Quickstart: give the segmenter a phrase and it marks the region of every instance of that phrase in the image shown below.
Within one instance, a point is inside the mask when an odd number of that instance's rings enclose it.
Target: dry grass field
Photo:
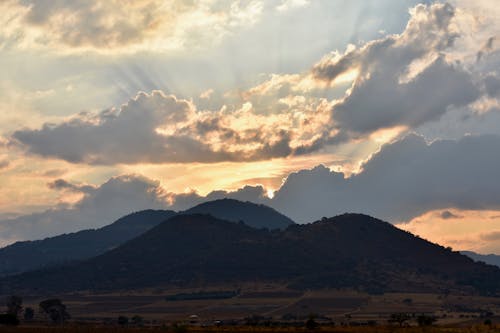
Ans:
[[[201,290],[157,290],[132,293],[59,295],[72,318],[67,324],[73,327],[77,322],[80,326],[71,330],[85,332],[85,325],[107,325],[109,331],[113,331],[112,327],[118,325],[117,320],[119,316],[130,318],[140,316],[145,327],[169,327],[174,323],[188,324],[191,316],[196,314],[197,322],[190,330],[219,331],[228,331],[235,330],[234,325],[242,325],[249,324],[249,317],[256,326],[249,331],[269,330],[276,331],[299,331],[309,317],[313,315],[321,326],[321,331],[331,331],[327,326],[335,325],[335,331],[385,332],[395,329],[387,326],[392,314],[399,313],[409,314],[410,318],[405,324],[416,326],[418,316],[422,314],[435,317],[437,326],[447,332],[453,332],[454,328],[460,327],[459,331],[468,327],[494,330],[489,326],[482,327],[485,321],[500,325],[500,298],[494,298],[475,296],[436,294],[407,294],[389,293],[378,295],[371,295],[354,291],[329,290],[300,292],[287,290],[275,285],[245,287],[238,296],[222,299],[169,300],[168,296],[178,293],[198,292]],[[44,298],[32,297],[25,297],[23,306],[38,309],[38,303]],[[46,319],[38,312],[35,317],[35,322],[45,326]],[[16,332],[25,331],[27,323],[21,323]],[[215,323],[222,323],[221,327],[210,329]],[[249,328],[237,328],[236,331],[247,331]],[[48,328],[43,332],[52,330],[58,331],[59,328]],[[275,325],[270,328],[263,327],[266,325]],[[407,332],[413,332],[413,328],[408,328]],[[290,327],[279,329],[280,325]]]
[[[204,328],[194,327],[184,328],[181,330],[168,327],[156,327],[152,328],[148,327],[138,328],[106,327],[92,326],[74,326],[68,325],[64,327],[43,327],[39,326],[25,327],[0,327],[1,333],[61,333],[65,332],[72,333],[109,333],[128,332],[132,333],[151,332],[194,333],[216,333],[220,332],[231,333],[309,333],[313,332],[322,333],[332,332],[341,333],[436,333],[487,333],[500,332],[500,327],[480,325],[476,325],[468,327],[450,327],[444,326],[422,327],[402,327],[388,326],[366,327],[330,327],[326,326],[313,330],[309,330],[305,328],[254,327]]]

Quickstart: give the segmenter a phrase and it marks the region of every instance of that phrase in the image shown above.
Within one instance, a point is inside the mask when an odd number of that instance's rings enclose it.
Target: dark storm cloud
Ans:
[[[409,220],[428,211],[453,207],[461,209],[500,209],[500,189],[496,181],[500,176],[500,136],[489,135],[481,136],[467,136],[458,141],[444,140],[427,144],[422,137],[411,135],[402,140],[385,146],[367,162],[363,166],[362,172],[349,178],[321,166],[311,170],[304,170],[290,175],[280,190],[276,192],[271,204],[277,209],[284,212],[296,221],[305,222],[325,216],[331,216],[346,212],[362,212],[395,222]]]

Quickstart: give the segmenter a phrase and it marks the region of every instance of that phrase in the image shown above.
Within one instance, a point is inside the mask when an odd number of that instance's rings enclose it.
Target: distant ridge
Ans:
[[[461,253],[473,259],[473,260],[483,262],[487,264],[494,265],[500,267],[500,255],[490,254],[480,254],[470,251],[461,251]]]
[[[292,220],[274,209],[261,204],[256,204],[248,201],[244,202],[232,199],[221,199],[202,203],[181,213],[184,214],[209,214],[220,219],[235,222],[242,222],[254,228],[280,229],[284,229],[291,225],[296,223]]]
[[[250,281],[277,282],[296,289],[351,288],[376,293],[391,291],[404,292],[444,292],[457,291],[461,293],[498,295],[500,288],[500,268],[475,262],[468,257],[417,237],[390,224],[362,214],[346,214],[305,225],[292,225],[283,231],[252,228],[244,224],[224,221],[208,215],[177,215],[117,248],[97,257],[81,262],[0,279],[1,292],[51,293],[84,290],[129,290],[160,286],[185,286],[196,287],[227,284],[235,285]]]
[[[9,246],[0,249],[0,276],[10,275],[77,260],[87,259],[104,253],[147,231],[162,222],[179,213],[169,210],[144,210],[127,215],[110,224],[99,229],[92,229],[46,238],[42,240],[17,242]],[[200,204],[180,214],[203,213],[234,222],[242,221],[250,226],[258,228],[283,229],[294,222],[272,208],[262,205],[229,199],[223,199]]]
[[[139,235],[176,214],[173,210],[145,210],[127,215],[108,225],[98,229],[89,229],[34,241],[21,241],[0,249],[0,276],[14,274],[70,261],[90,258],[101,254]]]

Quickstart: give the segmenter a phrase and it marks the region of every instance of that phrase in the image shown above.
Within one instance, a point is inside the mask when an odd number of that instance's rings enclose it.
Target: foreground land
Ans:
[[[403,314],[408,317],[401,324],[413,326],[418,325],[418,316],[428,316],[434,318],[433,324],[443,327],[470,327],[487,323],[491,326],[500,325],[500,298],[453,294],[399,293],[388,293],[375,295],[354,291],[324,290],[303,292],[286,289],[282,286],[272,285],[253,285],[238,289],[227,286],[212,290],[187,289],[175,290],[154,290],[131,293],[83,294],[68,294],[56,296],[64,302],[72,319],[66,325],[119,326],[118,318],[126,318],[129,326],[162,327],[170,327],[175,323],[189,326],[194,330],[217,325],[217,330],[233,330],[235,326],[252,326],[252,331],[266,329],[266,326],[273,326],[272,330],[280,330],[279,327],[288,326],[287,330],[301,330],[308,319],[313,317],[323,330],[334,325],[348,331],[353,327],[361,329],[368,325],[372,333],[375,327],[383,327],[388,325],[396,314]],[[47,321],[46,317],[38,311],[38,304],[44,298],[36,297],[24,297],[23,306],[35,309],[36,313],[32,323],[21,320],[21,327],[36,324],[44,326]],[[140,318],[140,325],[135,325],[134,318]],[[387,328],[380,328],[382,333]]]
[[[76,326],[56,327],[18,327],[14,328],[0,327],[1,333],[30,333],[34,332],[47,333],[61,333],[65,332],[76,333],[90,333],[141,332],[151,332],[153,331],[179,333],[209,333],[224,332],[229,333],[233,332],[240,333],[270,333],[274,332],[279,333],[298,332],[296,333],[316,332],[359,333],[452,333],[471,333],[494,332],[500,332],[500,326],[475,325],[468,327],[442,327],[438,326],[428,327],[399,327],[389,326],[367,327],[332,327],[326,326],[311,330],[304,328],[282,328],[276,327],[268,328],[242,327],[220,328],[205,328],[193,327],[178,329],[165,327],[161,328],[131,328],[109,327]]]

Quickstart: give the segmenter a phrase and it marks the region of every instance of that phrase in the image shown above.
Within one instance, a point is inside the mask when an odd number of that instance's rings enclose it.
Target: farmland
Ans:
[[[213,291],[187,290],[148,290],[132,293],[92,294],[69,294],[57,296],[63,301],[72,317],[66,325],[106,325],[110,327],[118,325],[118,316],[130,319],[136,317],[141,319],[141,324],[128,326],[165,327],[174,323],[189,324],[191,315],[196,317],[191,329],[207,328],[217,323],[221,326],[216,329],[230,329],[236,326],[249,325],[262,329],[267,326],[272,326],[275,331],[284,326],[300,329],[312,315],[323,331],[327,327],[360,327],[364,326],[377,327],[387,326],[394,313],[406,313],[409,318],[403,325],[416,326],[418,315],[426,315],[436,318],[435,324],[441,327],[471,327],[489,321],[494,325],[500,322],[500,298],[465,295],[392,293],[374,295],[348,290],[326,290],[299,292],[288,290],[276,285],[260,285],[258,286],[247,286],[239,291],[234,297],[218,298],[218,294]],[[24,306],[38,309],[37,304],[43,299],[38,297],[25,297]],[[37,323],[45,325],[45,319],[42,314],[36,313],[33,323],[21,323],[20,327]],[[172,295],[203,295],[202,299],[175,300]],[[215,295],[213,299],[207,299],[206,295]]]

